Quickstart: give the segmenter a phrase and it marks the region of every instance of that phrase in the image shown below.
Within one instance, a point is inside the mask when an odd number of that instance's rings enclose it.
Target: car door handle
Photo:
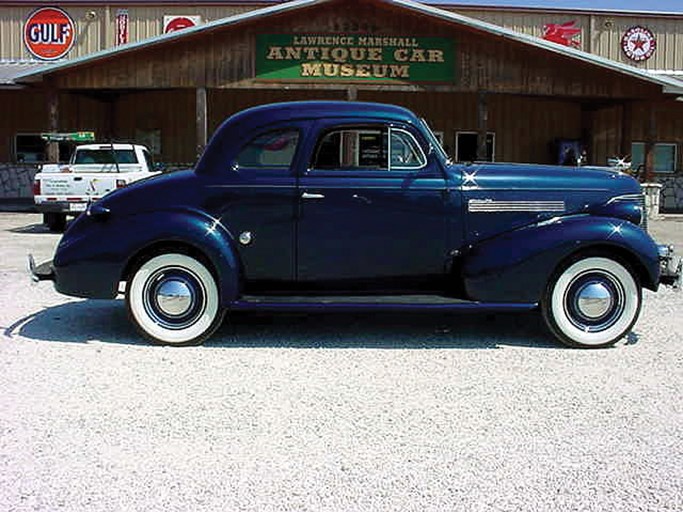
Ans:
[[[302,199],[323,199],[325,198],[325,194],[315,193],[303,192],[301,196]]]
[[[355,201],[364,203],[365,204],[371,204],[372,202],[371,200],[364,196],[356,194],[353,194],[352,197]]]

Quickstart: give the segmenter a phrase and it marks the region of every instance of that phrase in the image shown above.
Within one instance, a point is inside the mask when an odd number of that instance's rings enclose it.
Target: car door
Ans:
[[[235,239],[243,269],[244,291],[248,293],[291,287],[295,280],[295,220],[297,208],[296,169],[302,142],[309,122],[300,121],[265,127],[246,137],[234,159],[226,164],[227,179],[212,187],[211,209],[216,208],[222,224],[227,226]]]
[[[452,207],[452,198],[447,188],[442,168],[416,130],[408,126],[336,120],[318,123],[311,161],[299,181],[299,214],[297,236],[297,279],[301,288],[336,290],[406,290],[438,288],[442,286],[446,255],[446,214]]]

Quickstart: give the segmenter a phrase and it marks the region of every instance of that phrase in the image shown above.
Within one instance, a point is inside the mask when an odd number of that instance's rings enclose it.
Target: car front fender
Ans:
[[[202,212],[191,209],[174,209],[117,216],[115,210],[105,219],[81,218],[66,233],[56,252],[54,262],[57,290],[66,294],[92,298],[111,298],[116,295],[119,281],[124,280],[140,258],[156,248],[190,247],[204,255],[211,263],[217,275],[221,297],[221,305],[227,305],[238,297],[240,286],[241,266],[232,236],[219,221]]]
[[[569,257],[581,251],[594,250],[604,251],[626,260],[638,274],[642,285],[656,291],[659,278],[659,260],[657,246],[650,236],[635,224],[619,219],[586,215],[559,217],[522,228],[491,238],[474,245],[464,252],[461,264],[463,284],[468,298],[480,301],[511,302],[539,302],[547,283],[559,265]]]

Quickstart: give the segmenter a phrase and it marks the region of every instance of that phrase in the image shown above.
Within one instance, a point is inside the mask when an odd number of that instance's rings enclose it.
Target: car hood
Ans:
[[[559,216],[595,213],[612,198],[619,196],[641,194],[640,186],[636,180],[625,174],[605,168],[585,168],[519,164],[473,164],[452,166],[450,170],[461,182],[462,196],[467,222],[466,230],[471,242],[494,236],[499,233]]]

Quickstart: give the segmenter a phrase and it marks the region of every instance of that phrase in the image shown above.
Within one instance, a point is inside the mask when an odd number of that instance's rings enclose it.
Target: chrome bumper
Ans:
[[[660,262],[660,283],[669,286],[673,287],[674,290],[680,291],[683,271],[683,260],[675,254],[674,246],[670,245],[658,245],[659,258]]]
[[[45,280],[54,281],[55,277],[54,270],[52,266],[52,261],[45,262],[37,266],[33,257],[30,253],[28,256],[28,269],[31,276],[32,281],[36,283]]]

